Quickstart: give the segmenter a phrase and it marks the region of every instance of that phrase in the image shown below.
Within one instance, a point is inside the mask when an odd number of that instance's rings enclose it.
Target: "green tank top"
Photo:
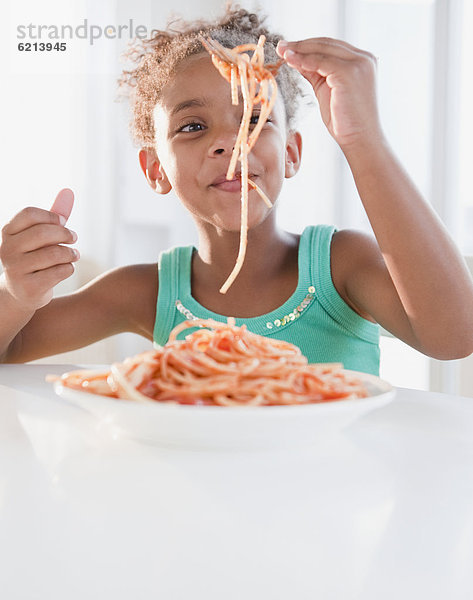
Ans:
[[[236,318],[236,325],[246,324],[248,330],[261,335],[287,341],[298,346],[311,363],[324,362],[342,362],[344,368],[379,375],[379,326],[361,317],[346,304],[334,287],[331,276],[330,259],[331,239],[336,228],[326,225],[306,227],[301,237],[298,254],[299,274],[297,289],[284,304],[272,312],[252,318]],[[199,318],[205,319],[210,318],[226,323],[227,317],[207,310],[194,299],[191,292],[191,264],[194,246],[172,248],[162,253],[159,260],[159,287],[154,335],[154,344],[165,345],[172,329],[186,319]],[[180,336],[187,335],[193,329],[183,332]]]

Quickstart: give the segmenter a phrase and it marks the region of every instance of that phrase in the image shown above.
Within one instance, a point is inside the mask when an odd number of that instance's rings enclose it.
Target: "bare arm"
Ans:
[[[114,269],[95,279],[78,291],[68,295],[56,298],[39,310],[17,334],[10,345],[4,357],[4,362],[25,362],[83,347],[101,339],[126,331],[139,334],[152,340],[157,294],[157,269],[155,264],[143,264]]]
[[[386,144],[377,144],[376,147],[345,151],[359,192],[384,260],[384,266],[375,258],[379,252],[374,246],[367,250],[357,277],[353,271],[346,279],[347,292],[356,303],[372,315],[387,329],[422,352],[439,359],[461,358],[473,352],[473,284],[465,263],[441,221],[420,195]],[[392,285],[383,272],[383,266],[388,272]]]
[[[156,265],[140,265],[113,270],[98,278],[74,294],[53,299],[53,287],[74,272],[73,262],[78,259],[78,253],[68,246],[78,237],[64,226],[73,207],[73,193],[66,189],[59,193],[50,211],[32,207],[22,210],[3,228],[0,255],[5,271],[0,279],[0,362],[23,362],[77,348],[122,331],[131,331],[152,337],[157,289]]]
[[[279,53],[310,82],[318,99],[324,123],[343,151],[353,174],[358,191],[378,242],[378,247],[362,234],[348,233],[339,238],[338,247],[346,262],[339,268],[343,273],[339,283],[353,307],[372,316],[378,322],[403,340],[425,353],[438,358],[458,358],[473,353],[473,283],[462,258],[444,227],[434,212],[421,196],[387,144],[379,122],[376,97],[376,60],[373,56],[342,41],[323,38],[315,38],[280,46]]]

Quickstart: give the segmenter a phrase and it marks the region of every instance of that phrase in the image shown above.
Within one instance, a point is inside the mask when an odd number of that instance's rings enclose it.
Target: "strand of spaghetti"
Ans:
[[[269,208],[272,208],[273,206],[272,202],[259,186],[253,181],[250,179],[248,179],[248,183],[258,194]]]
[[[261,81],[261,75],[258,79],[257,73],[253,67],[252,60],[248,60],[248,55],[244,54],[238,57],[238,63],[240,78],[240,83],[242,90],[242,94],[245,94],[247,87],[248,89],[247,96],[248,104],[243,116],[241,124],[227,173],[227,179],[232,179],[234,175],[237,160],[244,161],[242,154],[239,150],[243,136],[246,143],[248,142],[249,126],[250,121],[253,110],[255,104],[260,102],[259,98],[261,91],[256,92],[256,84]],[[261,36],[258,44],[264,43],[264,36]],[[255,52],[254,56],[256,56],[256,49],[258,46],[250,45]],[[260,52],[262,52],[262,45],[259,45]]]
[[[258,116],[258,121],[256,125],[253,129],[249,137],[248,142],[248,146],[249,152],[254,144],[250,144],[250,140],[258,138],[261,131],[270,113],[268,109],[268,103],[266,99],[268,96],[268,91],[269,85],[267,79],[263,79],[260,84],[260,89],[257,95],[253,100],[253,104],[261,103],[261,109]]]
[[[238,67],[240,83],[244,104],[243,114],[233,152],[230,161],[226,176],[227,180],[233,179],[237,161],[240,160],[243,164],[243,144],[246,148],[250,122],[253,106],[250,96],[248,85],[247,68],[247,62],[241,57],[238,63]],[[244,189],[242,184],[242,194]]]
[[[124,399],[128,399],[143,403],[149,402],[152,399],[141,394],[136,388],[128,379],[125,373],[126,369],[124,365],[116,364],[111,365],[111,378],[113,381],[112,389],[117,393],[117,397]]]
[[[253,67],[253,74],[255,82],[254,91],[252,90],[251,94],[253,106],[262,102],[262,106],[265,99],[267,97],[268,89],[266,78],[267,76],[264,69],[264,44],[266,39],[264,35],[261,35],[255,48],[250,62]],[[255,129],[258,129],[258,134],[255,136],[258,137],[260,131],[266,120],[268,112],[265,115],[264,110],[260,111],[258,123]],[[260,83],[260,89],[256,93],[256,82]]]
[[[247,70],[247,64],[242,56],[233,50],[225,48],[213,40],[206,40],[201,35],[201,40],[204,46],[211,55],[212,61],[214,65],[219,71],[222,76],[231,83],[232,105],[238,105],[238,73],[241,83],[241,72]],[[244,122],[242,120],[234,147],[234,149],[227,173],[227,179],[231,180],[233,178],[237,160],[238,160],[241,141],[245,132]],[[217,50],[221,54],[223,51],[225,58],[222,59],[215,54]],[[251,49],[254,49],[255,45],[251,44]]]
[[[240,82],[244,105],[243,117],[240,128],[243,132],[240,144],[241,177],[241,209],[240,240],[238,253],[235,265],[227,279],[219,290],[222,295],[226,293],[238,275],[243,265],[246,253],[248,225],[248,176],[247,143],[249,127],[253,106],[252,107],[251,95],[248,83],[247,71],[249,60],[248,58],[239,63]],[[231,165],[227,174],[227,179],[231,179],[234,176],[229,177]]]
[[[257,44],[253,43],[250,43],[238,45],[234,47],[231,51],[232,52],[240,54],[252,51],[254,52],[258,46],[259,44],[261,48],[266,40],[265,35],[261,35],[259,39]]]
[[[246,143],[242,142],[242,146],[241,150],[243,157],[241,167],[241,183],[242,187],[241,208],[241,215],[240,238],[239,249],[235,265],[232,271],[220,289],[220,293],[225,294],[228,290],[238,275],[242,267],[246,253],[248,226],[248,167],[246,157]]]
[[[232,65],[231,70],[231,91],[232,105],[238,105],[238,70],[236,66]]]
[[[262,405],[264,402],[264,397],[260,395],[253,397],[248,400],[243,402],[234,400],[223,394],[221,394],[216,396],[215,400],[217,405],[223,406],[232,407],[244,405],[247,406],[253,406]]]
[[[265,93],[265,97],[262,101],[262,107],[259,120],[256,126],[249,137],[248,143],[249,151],[252,149],[268,117],[272,113],[277,96],[277,84],[273,75],[268,72],[267,77],[262,83],[269,87],[269,84],[272,89],[270,95],[267,89]],[[269,101],[267,99],[269,95]]]
[[[257,94],[257,89],[256,89],[258,81],[257,82],[256,73],[253,64],[251,60],[247,54],[243,54],[240,58],[244,61],[246,69],[245,70],[246,77],[248,88],[248,101],[250,105],[250,111],[252,111],[254,100]]]
[[[184,387],[167,382],[161,381],[158,384],[163,398],[171,399],[176,396],[187,397],[198,397],[202,398],[207,397],[211,397],[216,394],[225,393],[231,385],[235,386],[238,382],[238,378],[234,376],[231,378],[227,377],[219,379],[213,378],[211,382],[207,381],[204,383],[197,380],[191,384],[189,384]]]
[[[195,321],[191,321],[187,320],[177,325],[170,333],[168,340],[168,344],[177,340],[177,336],[186,329],[199,327],[200,328],[206,328],[214,330],[216,332],[221,329],[228,329],[229,327],[226,323],[217,321],[212,319],[196,319]]]
[[[264,35],[260,35],[252,57],[251,62],[260,67],[262,67],[264,63],[264,53],[263,49],[266,38]]]
[[[206,353],[200,352],[198,356],[194,354],[189,356],[175,357],[174,360],[175,362],[174,367],[178,366],[187,368],[191,372],[195,370],[197,375],[200,376],[206,373],[222,374],[226,374],[234,372],[234,368],[227,363],[222,363],[214,360],[206,355]]]

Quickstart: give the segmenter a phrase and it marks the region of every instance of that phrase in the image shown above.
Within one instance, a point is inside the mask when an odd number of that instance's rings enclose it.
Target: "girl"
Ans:
[[[30,207],[21,211],[4,228],[0,255],[4,268],[0,298],[0,354],[4,362],[21,362],[77,348],[122,331],[136,332],[163,345],[174,325],[191,316],[224,320],[231,315],[255,332],[296,343],[311,362],[338,361],[351,369],[377,373],[379,365],[378,323],[417,350],[440,359],[461,358],[473,352],[473,284],[461,258],[444,228],[395,159],[379,124],[375,90],[376,58],[340,40],[318,38],[289,43],[268,32],[259,16],[240,9],[229,9],[220,22],[185,24],[178,30],[158,32],[144,44],[135,70],[124,73],[123,82],[132,88],[135,137],[141,146],[139,162],[151,188],[162,195],[173,189],[194,218],[199,236],[199,248],[175,248],[163,254],[158,265],[135,265],[111,270],[73,294],[52,299],[53,286],[70,275],[79,254],[69,246],[78,237],[64,226],[74,204],[71,190],[61,190],[49,211]],[[234,265],[239,243],[240,215],[240,178],[227,181],[225,176],[242,115],[242,103],[235,107],[231,102],[229,85],[214,68],[198,37],[200,31],[228,47],[256,41],[262,33],[266,36],[265,55],[272,64],[280,57],[285,61],[277,77],[281,94],[249,157],[249,175],[275,205],[284,180],[297,174],[301,157],[301,136],[294,128],[294,107],[298,92],[297,72],[310,82],[319,103],[323,121],[345,154],[377,240],[356,231],[338,231],[328,226],[308,227],[300,237],[277,228],[274,208],[269,208],[253,190],[249,190],[248,245],[244,267],[226,294],[218,292]]]

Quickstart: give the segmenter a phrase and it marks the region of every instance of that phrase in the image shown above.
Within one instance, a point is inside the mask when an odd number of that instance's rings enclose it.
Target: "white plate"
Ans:
[[[363,382],[370,395],[366,398],[342,400],[298,406],[230,407],[167,405],[152,401],[148,404],[110,398],[76,390],[64,386],[59,382],[55,382],[55,390],[58,395],[91,413],[103,422],[111,424],[125,435],[134,439],[163,446],[184,448],[223,449],[279,448],[312,444],[319,438],[343,429],[359,417],[390,402],[396,392],[390,384],[373,375],[346,371],[358,376]]]

